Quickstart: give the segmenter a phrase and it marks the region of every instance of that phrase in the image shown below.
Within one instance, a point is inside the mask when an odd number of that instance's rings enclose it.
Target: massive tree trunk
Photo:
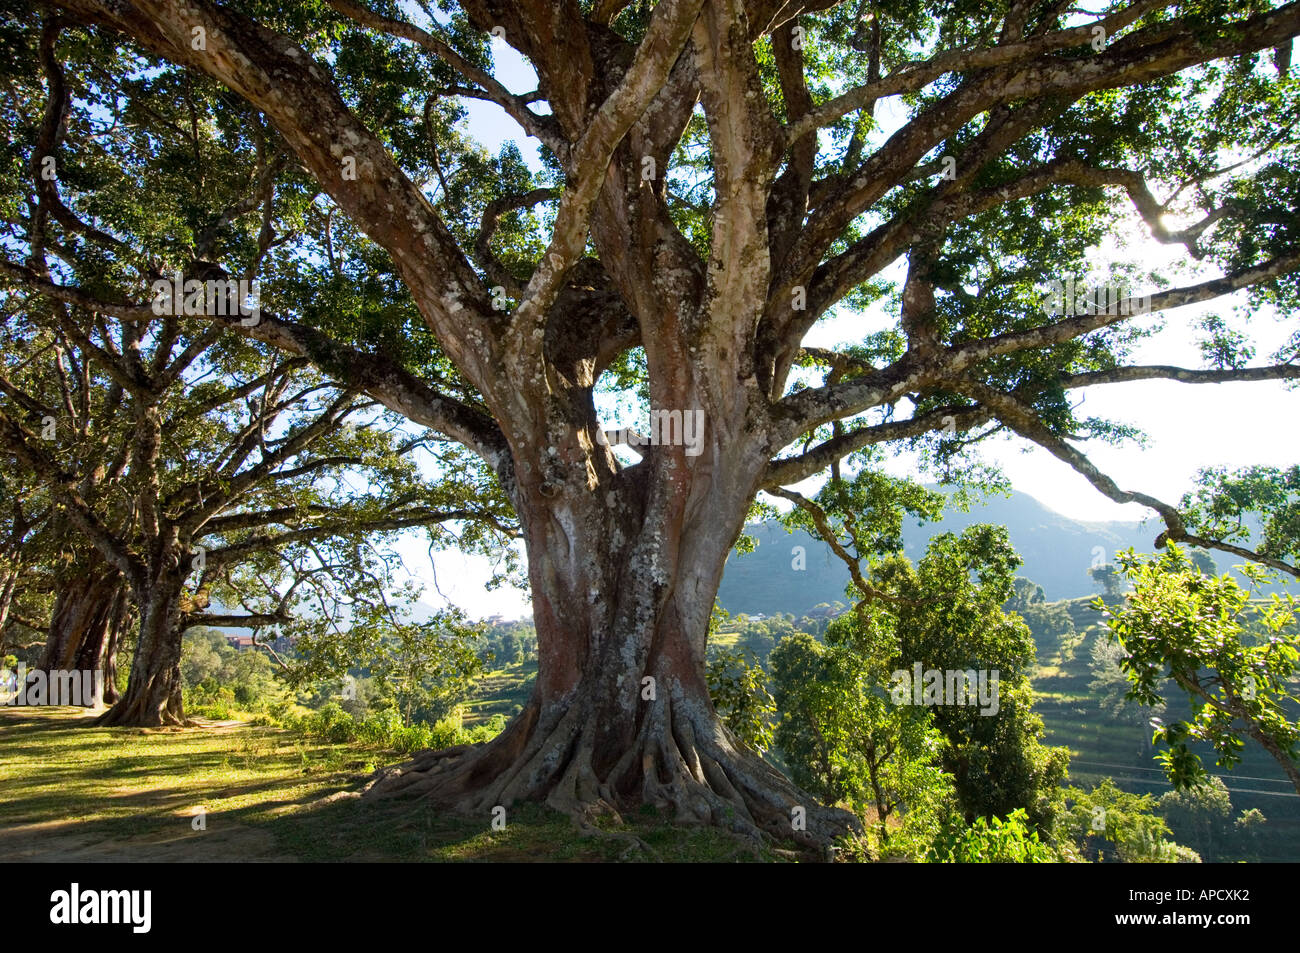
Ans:
[[[518,800],[541,800],[569,814],[618,813],[643,803],[663,807],[683,821],[721,825],[753,837],[764,833],[817,845],[855,823],[846,812],[826,809],[732,736],[716,715],[707,688],[704,665],[709,622],[725,560],[742,526],[765,459],[759,442],[727,427],[721,414],[712,417],[703,455],[688,457],[681,446],[646,447],[643,463],[630,469],[601,466],[607,455],[588,443],[582,468],[551,468],[550,482],[576,470],[579,479],[548,483],[532,471],[522,474],[516,496],[525,530],[539,654],[539,671],[533,695],[523,712],[487,745],[423,753],[410,763],[380,772],[367,788],[368,796],[415,792],[441,805],[484,815]]]
[[[419,793],[440,804],[487,816],[495,806],[533,798],[570,813],[607,810],[619,812],[640,804],[660,805],[682,820],[722,825],[743,833],[821,840],[849,823],[841,812],[826,811],[727,731],[714,712],[704,675],[705,636],[728,540],[719,539],[720,527],[697,523],[681,536],[650,525],[633,536],[616,527],[568,536],[557,517],[549,528],[530,534],[530,563],[538,638],[539,672],[533,695],[523,712],[490,745],[423,754],[408,764],[382,773],[369,788],[370,794]],[[589,549],[595,534],[600,552]],[[686,550],[674,560],[672,549]]]
[[[129,590],[119,580],[112,593],[103,616],[103,623],[88,633],[74,659],[72,668],[76,670],[102,673],[102,683],[97,682],[96,689],[103,692],[87,702],[90,707],[97,707],[102,704],[111,705],[119,699],[116,684],[116,654],[122,630],[127,623],[129,612]]]
[[[184,726],[188,723],[183,714],[182,681],[180,666],[183,629],[180,624],[180,597],[183,579],[175,571],[135,595],[140,614],[137,640],[126,692],[96,723],[101,726],[138,727]]]
[[[52,671],[104,672],[104,694],[80,699],[85,707],[97,707],[116,698],[116,689],[109,687],[109,669],[116,670],[110,657],[118,642],[118,630],[125,622],[128,599],[127,586],[118,570],[109,566],[92,549],[89,563],[80,567],[76,574],[63,579],[52,611],[44,647],[30,677],[38,670],[45,672],[48,680]],[[87,683],[95,683],[97,679],[88,679]]]

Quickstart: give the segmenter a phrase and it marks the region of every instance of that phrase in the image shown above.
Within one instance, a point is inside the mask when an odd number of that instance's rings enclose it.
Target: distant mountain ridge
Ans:
[[[1007,526],[1011,542],[1025,563],[1017,572],[1042,586],[1048,601],[1091,595],[1097,591],[1088,573],[1095,560],[1112,561],[1116,552],[1132,547],[1140,552],[1154,552],[1154,540],[1164,527],[1158,520],[1093,522],[1076,520],[1055,512],[1027,493],[1015,492],[1009,497],[993,497],[967,512],[951,511],[939,522],[922,524],[913,519],[904,520],[904,553],[914,561],[922,555],[930,538],[944,532],[958,533],[972,524],[985,523]],[[758,548],[750,554],[732,554],[725,569],[717,600],[730,613],[793,613],[797,618],[820,603],[846,602],[847,569],[825,544],[802,531],[790,535],[778,521],[749,525],[745,531],[758,540]],[[800,571],[792,567],[794,546],[805,546],[806,569]],[[1222,573],[1241,560],[1214,552],[1216,564]]]

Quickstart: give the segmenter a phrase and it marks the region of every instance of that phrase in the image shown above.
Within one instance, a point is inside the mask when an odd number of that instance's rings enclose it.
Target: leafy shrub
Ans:
[[[233,717],[232,708],[236,701],[235,692],[230,688],[220,684],[214,679],[209,677],[204,679],[186,692],[184,696],[184,708],[191,716],[223,720],[228,720]]]
[[[272,723],[283,723],[290,715],[292,704],[288,699],[280,699],[268,704],[265,710],[265,715],[270,719]]]
[[[403,726],[393,732],[389,739],[388,744],[400,753],[405,754],[431,747],[432,733],[430,727],[422,723],[417,723],[410,726]]]
[[[223,703],[217,703],[193,706],[187,709],[192,716],[217,720],[231,720],[234,716],[233,711]]]
[[[289,716],[282,722],[285,726],[300,733],[334,743],[356,742],[389,748],[403,755],[424,749],[436,749],[487,741],[499,734],[507,719],[499,715],[472,729],[463,728],[461,709],[457,709],[449,716],[431,725],[421,722],[406,726],[398,712],[391,708],[372,712],[363,720],[356,719],[335,702],[330,702],[318,710],[300,718]]]
[[[1059,861],[1058,855],[1047,845],[1041,842],[1036,831],[1031,832],[1027,824],[1027,816],[1023,808],[1010,811],[1006,819],[978,817],[972,825],[948,824],[936,839],[926,859],[932,862],[959,863],[1050,863]]]

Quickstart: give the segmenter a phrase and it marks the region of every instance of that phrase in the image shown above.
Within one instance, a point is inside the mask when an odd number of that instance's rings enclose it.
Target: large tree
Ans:
[[[531,796],[568,810],[652,802],[691,818],[790,835],[793,807],[807,806],[809,839],[830,833],[844,817],[818,808],[718,724],[703,675],[708,624],[724,562],[760,489],[789,486],[879,442],[933,434],[957,443],[1002,426],[1047,447],[1114,499],[1155,508],[1175,539],[1188,534],[1176,508],[1100,474],[1070,439],[1123,433],[1074,416],[1067,394],[1078,387],[1157,378],[1199,383],[1300,377],[1289,353],[1270,366],[1245,366],[1243,346],[1221,327],[1211,330],[1209,368],[1132,365],[1131,348],[1150,326],[1136,302],[1045,315],[1033,286],[1081,272],[1087,251],[1121,228],[1130,205],[1154,236],[1221,270],[1219,277],[1151,294],[1157,312],[1252,289],[1251,305],[1295,301],[1298,96],[1287,74],[1300,3],[1116,1],[1089,13],[1055,0],[992,2],[661,0],[269,3],[261,0],[62,0],[40,6],[77,31],[70,55],[94,64],[119,44],[144,58],[128,80],[88,67],[83,93],[112,111],[159,75],[226,92],[208,100],[231,140],[273,136],[338,212],[377,246],[455,373],[431,376],[343,336],[316,315],[285,308],[251,327],[228,326],[315,361],[332,375],[475,451],[499,479],[523,526],[538,639],[540,675],[528,706],[490,746],[428,755],[378,781],[374,792],[409,790],[476,812]],[[543,145],[551,176],[532,177],[506,162],[485,162],[447,130],[445,104],[458,98],[489,100]],[[607,445],[593,394],[608,380],[640,387],[658,423],[704,419],[702,436],[658,429],[633,463]],[[124,321],[140,314],[141,286],[77,287],[9,263],[10,280]],[[808,331],[840,305],[880,305],[892,324],[841,353],[803,346]],[[489,36],[501,37],[537,70],[538,89],[518,95],[495,76]],[[885,279],[893,262],[906,265],[897,288]],[[93,209],[93,196],[67,196],[67,205]]]
[[[447,467],[436,481],[427,479],[409,458],[424,442],[405,437],[366,400],[327,381],[301,361],[241,346],[221,356],[209,351],[202,373],[183,365],[195,349],[176,347],[176,335],[163,334],[148,348],[137,337],[114,352],[87,339],[76,363],[113,366],[129,387],[116,396],[126,410],[71,421],[79,435],[58,440],[58,406],[47,406],[9,379],[1,377],[0,445],[18,466],[39,478],[58,508],[44,568],[59,582],[39,668],[97,670],[124,628],[123,617],[129,605],[139,621],[127,691],[100,721],[112,725],[182,724],[180,657],[183,632],[195,626],[261,627],[288,623],[300,592],[315,576],[327,576],[339,589],[372,572],[365,556],[382,535],[459,520],[485,520],[509,532],[496,513]],[[13,418],[11,400],[20,407],[35,406],[51,424],[47,441]],[[85,449],[118,442],[121,449],[97,458]]]
[[[45,643],[35,670],[94,670],[103,665],[111,689],[117,644],[126,630],[136,629],[129,686],[101,722],[116,725],[183,724],[180,658],[183,632],[200,624],[255,628],[286,625],[305,592],[350,591],[342,597],[312,600],[318,617],[327,619],[360,588],[374,589],[381,537],[422,525],[437,538],[444,522],[480,520],[461,540],[512,534],[497,491],[482,493],[475,474],[455,454],[441,453],[433,478],[411,459],[431,441],[403,432],[401,418],[325,376],[307,361],[196,318],[195,309],[250,323],[259,317],[251,297],[209,255],[240,261],[245,282],[257,279],[271,250],[294,239],[308,195],[269,175],[281,162],[254,136],[243,150],[227,146],[218,123],[195,122],[131,180],[125,173],[156,131],[143,127],[96,136],[101,104],[80,95],[95,84],[81,71],[124,62],[64,63],[64,22],[52,17],[18,49],[6,81],[38,94],[5,102],[4,121],[38,141],[31,163],[8,170],[14,197],[26,190],[26,207],[8,223],[28,252],[21,275],[89,284],[119,280],[124,269],[147,276],[154,298],[145,312],[113,324],[83,302],[36,294],[11,294],[0,355],[0,445],[16,486],[3,486],[14,559],[9,574],[24,590],[50,593]],[[212,92],[177,89],[168,75],[136,85],[128,114],[146,113],[160,122]],[[181,276],[162,276],[161,262],[133,249],[130,238],[147,248],[158,235],[177,250]],[[93,191],[96,214],[116,222],[117,236],[93,226],[79,198]],[[328,302],[337,321],[358,320],[356,304],[335,300]],[[143,184],[164,196],[131,220]],[[296,295],[319,301],[319,290],[299,281]],[[351,255],[356,242],[340,234],[335,247]],[[282,213],[271,226],[266,209],[278,201]],[[180,189],[194,180],[203,185],[193,197]],[[24,479],[35,492],[17,494]]]

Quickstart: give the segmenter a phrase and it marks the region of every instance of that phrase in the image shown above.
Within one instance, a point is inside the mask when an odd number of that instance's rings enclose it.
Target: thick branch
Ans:
[[[986,422],[992,416],[982,407],[951,406],[937,409],[911,418],[861,427],[824,441],[813,448],[794,457],[772,460],[763,479],[763,489],[768,490],[797,483],[822,471],[850,454],[876,444],[919,436],[939,430],[964,431]]]
[[[1031,408],[1010,395],[969,378],[963,378],[955,384],[957,389],[988,407],[997,417],[1022,436],[1043,447],[1077,471],[1104,495],[1116,502],[1123,504],[1136,502],[1156,511],[1165,523],[1166,529],[1154,542],[1161,549],[1168,541],[1183,542],[1196,547],[1219,550],[1231,553],[1300,578],[1300,568],[1228,543],[1189,534],[1181,515],[1176,508],[1147,494],[1120,489],[1113,479],[1099,470],[1086,456],[1048,428],[1033,412]]]
[[[545,255],[532,276],[512,320],[509,339],[525,352],[540,350],[540,335],[536,334],[559,293],[565,272],[580,258],[586,243],[590,213],[605,181],[605,173],[615,149],[665,83],[689,36],[704,0],[661,0],[654,10],[648,30],[618,87],[608,96],[573,149],[569,165],[569,181],[557,212],[553,232]]]
[[[905,64],[886,77],[846,91],[789,123],[786,130],[786,141],[792,143],[813,131],[831,124],[843,116],[884,97],[919,91],[948,72],[971,72],[976,70],[1025,62],[1043,54],[1085,45],[1092,40],[1094,27],[1101,26],[1109,37],[1129,26],[1148,12],[1172,5],[1166,0],[1142,0],[1120,11],[1090,23],[1045,34],[1026,41],[1007,43],[980,50],[960,50],[939,54],[925,61]]]
[[[484,210],[475,244],[475,257],[490,279],[498,283],[514,296],[521,295],[522,289],[515,277],[509,273],[493,255],[490,246],[490,241],[501,216],[507,212],[528,208],[556,198],[561,194],[558,189],[538,188],[522,194],[505,196],[490,201]]]
[[[482,97],[497,104],[531,136],[538,138],[561,157],[566,154],[568,145],[559,135],[547,117],[539,116],[528,109],[526,97],[513,94],[498,82],[492,74],[474,65],[462,57],[442,39],[413,24],[378,14],[351,0],[328,0],[330,7],[364,27],[410,41],[430,51],[471,82],[483,88]]]

